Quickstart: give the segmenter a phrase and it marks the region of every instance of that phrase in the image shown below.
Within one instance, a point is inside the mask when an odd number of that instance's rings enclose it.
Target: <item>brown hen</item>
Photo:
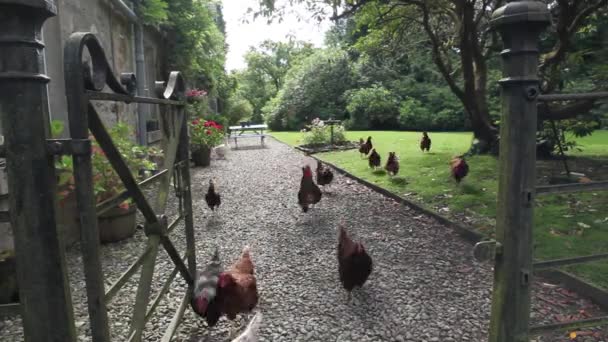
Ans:
[[[231,330],[230,336],[233,336],[235,332],[234,321],[239,313],[249,313],[255,308],[258,302],[258,296],[256,280],[254,273],[254,266],[251,259],[249,247],[245,247],[240,258],[227,271],[220,273],[217,288],[217,295],[209,304],[206,317],[209,326],[214,326],[222,315],[226,315],[228,319],[233,322],[233,326]]]
[[[371,258],[367,253],[363,245],[359,242],[354,242],[348,235],[343,223],[341,223],[337,250],[339,273],[340,280],[343,286],[347,291],[347,300],[350,301],[351,295],[351,291],[356,287],[362,287],[367,280],[372,271],[373,264]]]

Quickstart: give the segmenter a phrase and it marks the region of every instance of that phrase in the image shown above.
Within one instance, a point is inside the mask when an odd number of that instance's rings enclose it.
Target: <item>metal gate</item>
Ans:
[[[531,282],[534,271],[608,258],[608,253],[557,260],[533,262],[533,210],[535,197],[542,194],[598,190],[608,190],[608,181],[547,186],[536,186],[536,146],[537,106],[538,102],[608,98],[608,92],[573,94],[540,95],[538,75],[539,55],[539,35],[550,22],[551,17],[546,4],[536,1],[508,1],[506,5],[494,12],[491,24],[501,35],[504,45],[502,52],[504,78],[500,80],[502,91],[502,113],[500,129],[499,186],[496,225],[496,241],[479,242],[475,247],[475,255],[487,255],[494,259],[494,283],[489,340],[493,342],[528,342],[529,334],[558,329],[570,329],[608,324],[608,316],[594,318],[580,321],[529,327]]]
[[[39,40],[44,21],[57,13],[53,1],[37,0],[20,1],[0,0],[0,93],[3,97],[0,107],[5,137],[3,153],[6,158],[10,191],[10,219],[15,234],[15,252],[19,263],[17,273],[20,290],[20,308],[26,341],[76,341],[69,281],[66,272],[65,260],[57,232],[55,216],[55,179],[54,158],[58,155],[72,155],[81,233],[81,240],[92,341],[109,342],[110,336],[106,307],[129,279],[141,266],[141,272],[128,341],[140,341],[145,324],[179,272],[190,287],[196,264],[190,184],[189,147],[184,97],[184,81],[178,72],[171,72],[167,82],[156,82],[156,98],[135,96],[136,81],[134,74],[124,73],[118,81],[110,68],[100,43],[92,33],[73,33],[67,41],[64,52],[64,69],[68,107],[70,139],[50,139],[46,87],[49,80],[44,74],[43,44]],[[163,137],[164,168],[158,173],[138,184],[104,126],[91,101],[118,101],[128,103],[147,103],[162,106],[160,124]],[[145,219],[145,233],[148,238],[145,250],[109,289],[105,289],[100,258],[97,216],[127,199],[131,197]],[[95,206],[89,130],[95,138],[123,183],[126,191]],[[151,284],[159,245],[163,246],[176,267],[154,299],[150,301]],[[168,236],[181,220],[185,220],[186,255],[180,256]],[[188,304],[187,290],[162,340],[169,341],[176,330]],[[172,180],[179,200],[179,214],[170,220],[165,213]],[[149,203],[140,188],[154,182],[160,182],[156,203]],[[88,61],[83,61],[84,51],[88,51]]]

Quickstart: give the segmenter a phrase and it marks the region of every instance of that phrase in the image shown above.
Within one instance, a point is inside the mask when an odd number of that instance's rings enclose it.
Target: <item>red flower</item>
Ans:
[[[207,130],[206,133],[207,135],[211,135],[212,134],[211,130]]]
[[[194,125],[199,125],[200,121],[200,119],[196,118],[198,119],[193,120],[192,123]]]

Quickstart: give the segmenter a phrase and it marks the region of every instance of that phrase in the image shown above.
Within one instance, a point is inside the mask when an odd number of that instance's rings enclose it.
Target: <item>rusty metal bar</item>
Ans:
[[[133,262],[125,272],[111,285],[109,289],[106,293],[104,299],[105,303],[108,304],[112,301],[112,299],[120,290],[130,279],[134,273],[138,270],[142,263],[150,256],[151,248],[148,246],[135,262]]]
[[[152,280],[154,271],[156,256],[157,258],[159,243],[159,235],[153,235],[148,237],[147,245],[151,250],[149,257],[145,258],[142,268],[137,292],[135,305],[132,318],[130,330],[129,334],[131,335],[130,341],[141,341],[141,337],[145,326],[145,318],[147,306],[148,306]]]
[[[591,327],[599,326],[608,324],[608,316],[602,316],[598,317],[581,320],[579,320],[561,323],[556,323],[543,325],[531,326],[529,330],[530,334],[540,334],[544,332],[559,330],[572,330]]]
[[[105,93],[101,92],[91,91],[87,91],[86,94],[89,100],[102,101],[114,101],[128,103],[140,103],[159,104],[180,106],[184,106],[185,102],[166,99],[153,98],[149,97],[132,96],[124,94]]]
[[[182,200],[185,219],[185,225],[186,247],[188,259],[188,265],[190,274],[194,275],[197,267],[195,240],[194,234],[193,211],[192,206],[191,183],[189,155],[190,144],[187,129],[187,124],[189,120],[186,112],[180,131],[180,140],[177,153],[178,153],[179,162],[184,164],[179,167],[179,172],[181,172],[182,186],[180,199]]]
[[[552,260],[537,262],[533,264],[534,271],[551,268],[570,265],[583,263],[590,262],[598,260],[607,259],[608,257],[608,253],[602,253],[604,254],[599,254],[584,256],[577,257]]]
[[[115,207],[130,197],[130,193],[127,189],[121,193],[103,202],[99,203],[96,207],[97,215],[100,215]],[[169,170],[165,169],[158,173],[138,183],[138,186],[141,188],[149,185],[159,180]]]
[[[182,299],[181,303],[164,335],[161,340],[161,342],[170,342],[178,327],[181,322],[186,308],[187,308],[189,301],[189,295],[186,290]]]
[[[55,211],[56,197],[56,182],[53,158],[47,153],[46,137],[50,137],[47,83],[51,80],[45,75],[45,60],[44,45],[41,40],[43,24],[58,13],[54,1],[50,0],[0,0],[0,113],[3,131],[9,191],[9,202],[11,225],[14,233],[15,253],[19,265],[16,272],[19,285],[20,305],[25,342],[62,341],[76,341],[71,294],[64,253],[57,231]]]
[[[608,98],[608,92],[591,92],[587,93],[582,93],[560,94],[547,94],[539,95],[537,99],[542,102],[561,101],[589,100],[598,99]]]
[[[104,301],[105,293],[99,239],[98,221],[95,209],[95,202],[93,184],[93,172],[91,155],[90,151],[86,155],[72,155],[76,189],[75,190],[80,223],[83,260],[87,295],[87,302],[93,342],[110,342],[110,336],[107,311]],[[74,139],[89,139],[88,125],[92,107],[85,97],[85,74],[82,61],[85,45],[88,49],[96,75],[88,75],[95,79],[102,79],[99,75],[109,68],[102,46],[93,35],[85,33],[74,33],[69,38],[64,49],[64,74],[68,112],[70,136]],[[107,78],[103,74],[103,84],[97,86],[104,86]]]
[[[562,184],[554,185],[536,186],[536,194],[552,194],[561,193],[578,192],[600,190],[608,190],[608,181],[600,181],[598,182],[580,183]]]

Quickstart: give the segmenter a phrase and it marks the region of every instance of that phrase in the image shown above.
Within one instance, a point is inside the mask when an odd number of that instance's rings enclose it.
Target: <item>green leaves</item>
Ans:
[[[164,0],[144,0],[139,10],[143,20],[147,24],[154,25],[163,23],[167,21],[168,17],[167,8],[168,10],[168,3]]]

